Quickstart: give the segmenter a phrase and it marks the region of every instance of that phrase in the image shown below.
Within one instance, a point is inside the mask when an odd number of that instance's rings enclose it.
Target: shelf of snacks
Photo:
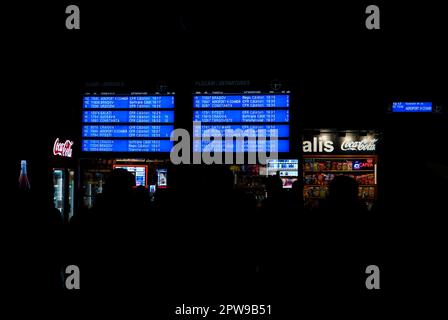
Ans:
[[[303,195],[305,199],[325,199],[328,194],[328,186],[311,186],[305,185],[304,187],[304,191]],[[370,200],[374,200],[376,192],[375,193],[376,186],[359,186],[358,191],[358,195],[360,199]]]
[[[373,157],[356,157],[347,158],[337,157],[324,157],[322,158],[316,157],[304,159],[303,170],[304,194],[304,199],[325,199],[328,194],[328,186],[335,177],[341,175],[347,176],[353,178],[358,184],[358,192],[359,198],[368,201],[375,200],[377,187],[376,182],[376,164]]]
[[[318,184],[307,184],[307,186],[314,187],[318,187],[327,186],[327,184],[322,185]],[[378,185],[372,184],[367,184],[363,185],[358,185],[364,187],[368,187],[373,186],[371,187],[375,187]]]
[[[306,172],[331,171],[337,172],[338,171],[347,171],[351,172],[354,171],[358,172],[363,171],[374,171],[375,167],[374,158],[361,158],[343,159],[337,158],[333,159],[329,158],[305,158],[303,165],[303,171]]]
[[[308,173],[323,172],[327,172],[344,173],[353,173],[362,172],[360,173],[367,172],[374,172],[374,169],[370,170],[315,170],[317,171],[309,170],[303,172]]]
[[[303,173],[303,180],[305,185],[323,185],[328,184],[338,175],[331,173],[326,173],[315,172],[311,173]],[[365,174],[342,174],[348,176],[354,179],[360,185],[376,185],[375,177],[375,173],[369,173]]]

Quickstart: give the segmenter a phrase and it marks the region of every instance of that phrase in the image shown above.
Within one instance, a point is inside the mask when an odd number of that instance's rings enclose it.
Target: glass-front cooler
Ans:
[[[53,181],[54,193],[53,197],[54,207],[59,210],[64,220],[65,221],[69,221],[74,213],[74,203],[75,181],[75,173],[73,169],[65,168],[53,168]]]

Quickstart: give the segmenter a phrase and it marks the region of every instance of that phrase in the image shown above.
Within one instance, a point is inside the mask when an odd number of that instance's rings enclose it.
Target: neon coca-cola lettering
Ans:
[[[344,151],[375,151],[376,149],[376,143],[379,139],[365,139],[361,141],[355,141],[345,140],[341,145],[341,150]]]
[[[53,154],[56,156],[67,157],[72,157],[72,146],[74,142],[69,140],[67,140],[64,142],[59,142],[59,138],[57,138],[54,143],[53,152]]]

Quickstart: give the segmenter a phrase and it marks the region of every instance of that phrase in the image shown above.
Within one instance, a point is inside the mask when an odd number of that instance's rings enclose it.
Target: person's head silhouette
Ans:
[[[281,192],[283,188],[283,184],[281,179],[280,177],[276,175],[276,176],[269,176],[266,182],[266,190],[269,196],[275,195]]]
[[[291,190],[295,195],[299,195],[302,192],[303,188],[303,184],[301,179],[298,179],[294,181],[292,185],[292,190]]]
[[[356,181],[352,178],[347,176],[336,176],[329,185],[329,195],[328,199],[333,202],[342,203],[354,203],[358,201],[358,185]]]
[[[106,196],[125,195],[131,193],[132,189],[136,185],[135,180],[135,176],[131,173],[124,169],[114,169],[106,180],[106,183],[104,187],[104,195]]]

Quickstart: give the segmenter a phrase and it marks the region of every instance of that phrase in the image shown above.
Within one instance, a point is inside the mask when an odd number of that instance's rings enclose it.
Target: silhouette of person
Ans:
[[[52,178],[46,169],[46,165],[35,163],[29,166],[33,174],[32,184],[29,190],[19,189],[16,179],[13,201],[13,209],[10,222],[7,228],[14,229],[14,233],[9,240],[13,251],[10,260],[12,269],[7,280],[13,282],[13,292],[18,290],[21,295],[36,291],[43,295],[60,292],[63,288],[62,270],[64,237],[62,216],[58,210],[54,208],[51,191],[53,187]]]
[[[370,251],[366,247],[366,226],[365,220],[368,212],[366,206],[358,197],[358,184],[353,178],[341,175],[336,177],[331,181],[327,198],[321,205],[320,210],[312,213],[316,215],[313,228],[313,236],[315,240],[314,252],[311,252],[313,264],[310,273],[314,279],[314,287],[317,291],[323,290],[331,294],[335,289],[342,295],[357,293],[360,288],[359,275],[365,263],[364,253]],[[328,273],[328,266],[332,267],[332,272]]]
[[[341,175],[342,176],[337,176],[330,182],[329,187],[329,193],[327,199],[323,203],[323,210],[329,213],[332,212],[336,213],[337,212],[344,213],[345,215],[354,214],[359,214],[366,213],[367,209],[366,205],[358,198],[358,183],[352,178],[347,176]]]

